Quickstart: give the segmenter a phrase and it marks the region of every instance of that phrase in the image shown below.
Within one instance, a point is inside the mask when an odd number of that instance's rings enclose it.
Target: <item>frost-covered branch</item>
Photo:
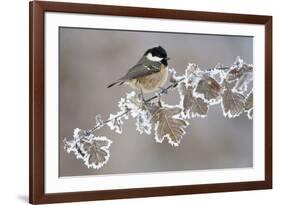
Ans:
[[[170,89],[175,88],[178,84],[179,83],[185,79],[183,77],[182,79],[174,80],[175,81],[169,80],[172,81],[169,86],[168,86],[165,88],[161,90],[162,91],[158,93],[150,98],[146,100],[145,99],[145,103],[147,103],[153,100],[158,98],[160,96],[164,94],[167,94]]]
[[[103,120],[101,115],[96,115],[96,125],[92,128],[87,130],[75,129],[71,140],[64,140],[65,146],[68,153],[73,152],[77,158],[82,159],[86,165],[90,168],[98,169],[107,163],[110,156],[109,151],[112,141],[104,136],[96,136],[95,131],[102,128],[106,125],[112,130],[120,134],[122,133],[124,121],[130,117],[136,120],[136,130],[141,134],[145,133],[149,135],[153,132],[156,143],[162,143],[165,139],[173,146],[178,146],[186,132],[185,128],[189,125],[188,119],[198,117],[206,117],[210,106],[216,104],[221,104],[224,117],[233,118],[239,116],[245,112],[250,120],[253,116],[253,91],[247,87],[251,87],[253,66],[245,63],[241,58],[238,57],[232,66],[223,66],[219,64],[213,68],[202,70],[195,64],[188,64],[183,75],[177,75],[176,69],[169,69],[170,75],[170,83],[167,87],[162,89],[153,96],[146,100],[144,100],[134,92],[128,93],[118,102],[119,111],[115,114],[110,114],[107,120]],[[175,105],[167,105],[161,98],[162,95],[168,95],[171,89],[176,89],[180,97],[180,102]]]

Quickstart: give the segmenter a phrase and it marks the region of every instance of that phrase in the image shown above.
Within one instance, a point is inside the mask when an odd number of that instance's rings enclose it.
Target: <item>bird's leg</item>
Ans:
[[[139,87],[141,98],[144,103],[145,101],[145,100],[144,96],[143,91],[140,85],[137,87]]]
[[[159,93],[157,97],[157,102],[160,108],[161,106],[162,108],[161,98],[161,94]]]
[[[146,108],[144,109],[148,110],[146,99],[144,97],[143,91],[140,85],[139,87],[142,100],[142,104],[143,108]]]

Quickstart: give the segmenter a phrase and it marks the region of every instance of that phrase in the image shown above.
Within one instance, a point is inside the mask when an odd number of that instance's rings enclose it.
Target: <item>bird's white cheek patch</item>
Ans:
[[[151,61],[159,62],[163,59],[161,58],[156,56],[152,56],[151,52],[150,54],[149,52],[146,56],[147,59]]]

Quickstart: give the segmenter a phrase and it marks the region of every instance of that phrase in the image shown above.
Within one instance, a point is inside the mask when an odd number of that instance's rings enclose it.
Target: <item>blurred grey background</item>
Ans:
[[[152,172],[211,169],[251,167],[253,158],[252,122],[243,113],[239,118],[229,119],[224,117],[220,105],[211,106],[207,118],[198,118],[190,120],[190,124],[186,130],[186,134],[178,147],[173,147],[165,141],[161,144],[155,142],[153,135],[140,134],[136,131],[135,120],[127,120],[123,128],[123,133],[120,135],[111,130],[106,126],[95,133],[99,135],[106,136],[113,141],[110,150],[111,156],[107,164],[99,170],[89,169],[83,164],[82,160],[77,160],[73,154],[67,154],[63,148],[63,139],[68,136],[72,136],[73,128],[89,129],[95,125],[95,115],[100,114],[105,118],[118,111],[117,103],[126,93],[132,90],[126,86],[106,88],[108,84],[124,75],[130,66],[134,65],[148,48],[160,45],[166,49],[170,60],[169,65],[177,70],[177,74],[183,74],[188,62],[198,64],[200,68],[213,68],[218,62],[227,65],[231,65],[239,54],[247,63],[253,63],[253,46],[252,37],[187,34],[131,31],[102,30],[79,28],[65,28],[61,27],[59,31],[60,42],[59,59],[60,119],[59,176],[66,176],[112,174]],[[176,105],[179,101],[179,95],[174,91],[163,98],[166,103]]]

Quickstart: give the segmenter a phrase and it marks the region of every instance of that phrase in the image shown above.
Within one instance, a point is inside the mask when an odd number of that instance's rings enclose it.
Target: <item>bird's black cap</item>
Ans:
[[[154,47],[147,50],[144,55],[148,55],[146,54],[151,53],[153,57],[154,56],[155,56],[166,59],[167,58],[167,54],[164,48],[160,46],[156,47]]]

